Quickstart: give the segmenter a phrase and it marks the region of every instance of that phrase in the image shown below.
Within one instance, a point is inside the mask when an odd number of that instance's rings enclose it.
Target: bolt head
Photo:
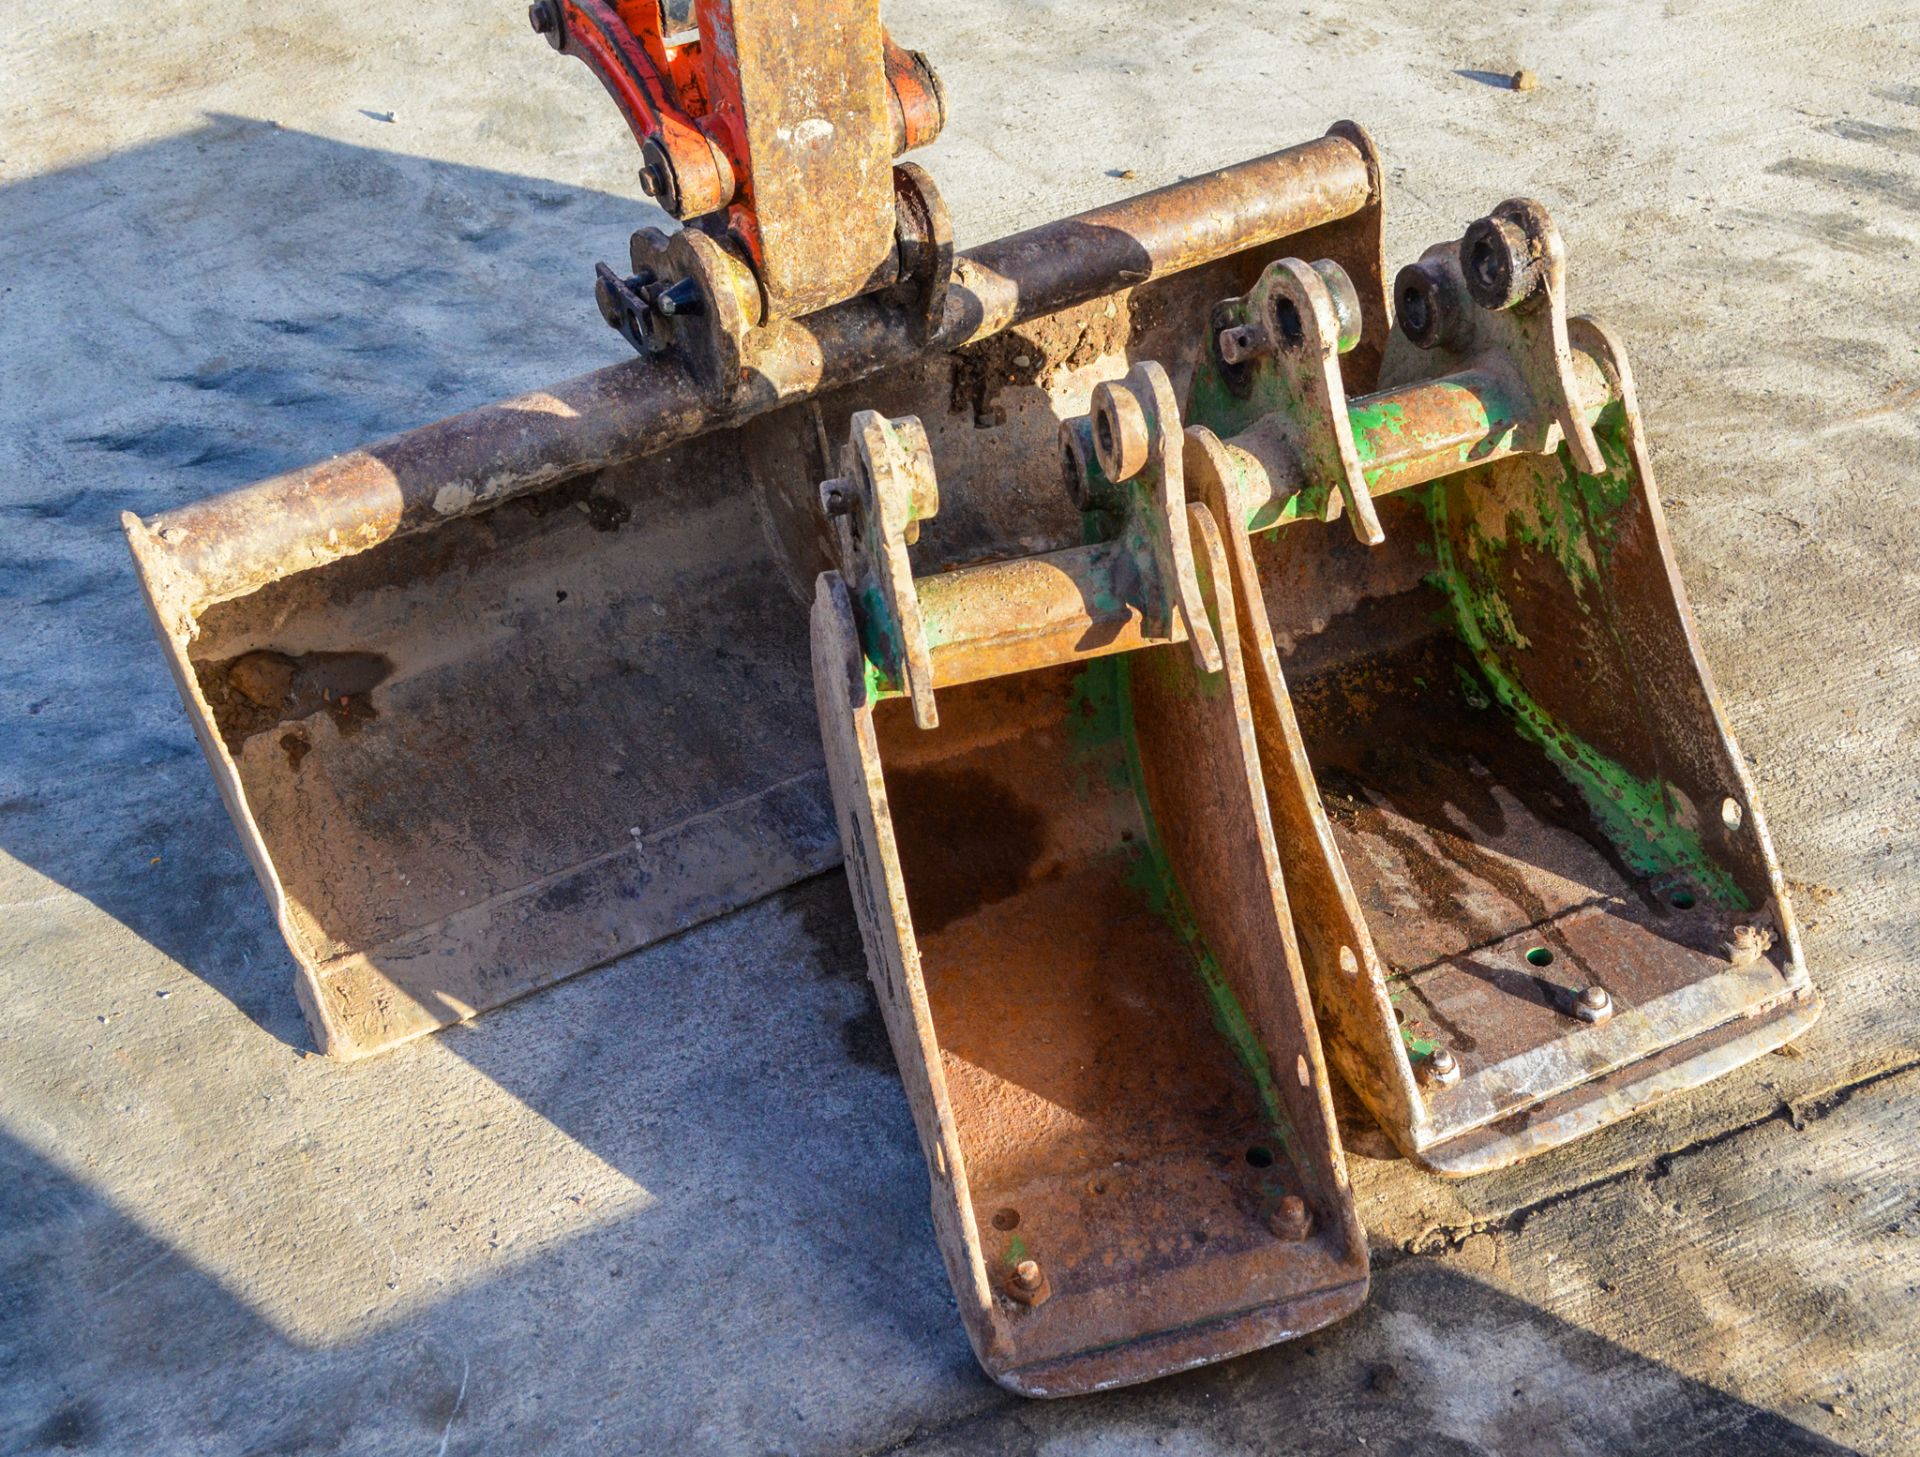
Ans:
[[[1220,355],[1228,365],[1237,365],[1256,357],[1260,352],[1255,331],[1244,325],[1220,331],[1218,338]]]
[[[1051,1290],[1044,1270],[1035,1260],[1026,1259],[1019,1261],[1006,1275],[1006,1293],[1016,1303],[1030,1307],[1038,1306],[1050,1298]]]
[[[1583,988],[1576,1000],[1574,1008],[1575,1014],[1583,1020],[1596,1023],[1608,1019],[1614,1010],[1610,994],[1600,983],[1593,983]]]
[[[1429,1055],[1421,1071],[1422,1078],[1430,1086],[1450,1086],[1459,1082],[1462,1076],[1461,1066],[1451,1050],[1443,1045],[1437,1045]]]
[[[1311,1213],[1304,1199],[1292,1194],[1281,1197],[1268,1219],[1270,1231],[1278,1238],[1285,1241],[1296,1242],[1305,1239],[1311,1229]]]
[[[694,278],[682,278],[659,290],[653,297],[654,307],[665,316],[698,315],[705,312],[705,299],[701,293],[699,283]]]

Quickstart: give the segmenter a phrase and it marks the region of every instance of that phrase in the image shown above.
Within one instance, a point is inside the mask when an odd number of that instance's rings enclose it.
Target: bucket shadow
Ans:
[[[1402,1260],[1377,1276],[1371,1302],[1352,1318],[1313,1337],[1142,1387],[1057,1404],[1023,1401],[992,1389],[972,1366],[955,1320],[919,1329],[896,1281],[942,1280],[929,1241],[889,1281],[838,1283],[814,1320],[798,1319],[772,1291],[732,1293],[752,1272],[707,1284],[696,1340],[682,1340],[688,1272],[634,1220],[460,1291],[386,1333],[317,1349],[288,1340],[203,1271],[31,1149],[0,1135],[0,1228],[6,1231],[0,1299],[0,1449],[10,1453],[194,1451],[209,1454],[403,1451],[686,1452],[900,1450],[922,1453],[1155,1448],[1196,1442],[1218,1453],[1273,1452],[1277,1432],[1298,1453],[1490,1454],[1505,1453],[1845,1454],[1849,1449],[1575,1327],[1431,1260]],[[921,1383],[905,1390],[844,1375],[850,1331],[863,1324],[881,1334],[856,1353]],[[867,1232],[887,1239],[909,1202],[880,1198]],[[849,1207],[873,1200],[875,1179],[840,1190]],[[842,1254],[818,1237],[808,1242],[825,1264]],[[846,1388],[838,1405],[821,1411],[818,1394]]]
[[[296,1046],[311,1046],[289,991],[290,963],[190,734],[140,601],[116,518],[125,509],[147,516],[604,361],[625,351],[596,315],[590,294],[593,255],[621,256],[629,230],[659,217],[647,203],[517,175],[408,157],[215,114],[194,131],[0,188],[1,252],[13,284],[0,323],[0,467],[0,611],[10,628],[0,687],[0,848],[82,896],[216,987],[260,1026]]]

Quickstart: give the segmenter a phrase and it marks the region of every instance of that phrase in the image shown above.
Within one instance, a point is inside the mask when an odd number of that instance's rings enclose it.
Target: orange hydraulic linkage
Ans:
[[[664,210],[719,241],[749,268],[758,287],[758,318],[797,317],[899,279],[892,159],[937,137],[945,116],[938,80],[924,57],[897,46],[879,24],[878,0],[656,0],[538,0],[529,10],[531,23],[556,49],[585,61],[611,94],[642,148],[641,186]],[[604,274],[601,307],[621,327],[608,303]]]

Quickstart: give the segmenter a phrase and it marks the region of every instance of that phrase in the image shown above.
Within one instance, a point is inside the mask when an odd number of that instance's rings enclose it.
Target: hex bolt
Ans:
[[[642,191],[668,213],[676,217],[680,216],[680,201],[676,179],[669,154],[658,139],[649,137],[641,146],[642,165],[638,175]]]
[[[531,27],[536,33],[544,35],[552,33],[556,29],[557,18],[553,5],[547,0],[538,0],[529,7],[528,15]]]
[[[1422,1067],[1422,1078],[1429,1086],[1446,1087],[1457,1084],[1461,1080],[1463,1070],[1451,1050],[1443,1045],[1436,1045]]]
[[[1593,983],[1582,989],[1574,1004],[1574,1014],[1583,1021],[1598,1023],[1610,1019],[1614,1009],[1610,993],[1600,983]]]
[[[1734,929],[1731,940],[1725,945],[1726,957],[1734,967],[1745,967],[1755,964],[1774,943],[1774,936],[1770,929],[1743,923]]]
[[[1279,1199],[1268,1220],[1269,1229],[1279,1239],[1290,1242],[1303,1241],[1311,1231],[1312,1217],[1305,1200],[1298,1195],[1288,1194]]]
[[[1044,1271],[1037,1261],[1029,1258],[1020,1261],[1008,1272],[1007,1287],[1010,1297],[1020,1303],[1034,1307],[1042,1303],[1050,1296],[1050,1286]]]

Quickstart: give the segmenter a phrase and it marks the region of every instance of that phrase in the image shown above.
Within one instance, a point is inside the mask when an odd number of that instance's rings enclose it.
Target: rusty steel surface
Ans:
[[[1318,1328],[1364,1298],[1366,1264],[1258,774],[1251,710],[1219,536],[1207,511],[1181,498],[1178,414],[1166,374],[1148,362],[1094,394],[1095,422],[1067,421],[1068,439],[1097,433],[1103,470],[1077,496],[1107,501],[1093,516],[1109,549],[1031,558],[1057,601],[1059,580],[1133,602],[1147,628],[1125,656],[1098,656],[1057,631],[1023,637],[1029,598],[1000,592],[1012,562],[961,568],[909,583],[910,615],[895,593],[823,575],[812,623],[821,726],[847,863],[871,969],[933,1175],[936,1227],[975,1352],[995,1379],[1023,1394],[1058,1397],[1143,1380]],[[942,684],[938,721],[888,687],[899,633],[925,620],[975,676]],[[931,459],[916,421],[890,423],[923,461]],[[876,416],[856,415],[853,439],[867,459]],[[1193,595],[1173,600],[1162,575],[1190,579]],[[1177,512],[1183,530],[1175,536],[1147,525]],[[919,537],[930,544],[941,524],[921,518]],[[969,654],[973,635],[997,646]]]
[[[863,298],[756,332],[745,378],[709,383],[679,357],[626,361],[537,392],[473,410],[284,475],[164,513],[137,530],[161,596],[193,609],[417,530],[626,462],[935,352],[955,350],[1081,303],[1257,249],[1278,239],[1376,211],[1366,155],[1349,140],[1331,136],[1031,230],[962,254],[938,332],[930,342],[882,299]]]
[[[1102,543],[984,565],[970,571],[939,574],[920,583],[920,601],[928,623],[932,682],[936,689],[1001,676],[1033,666],[1131,651],[1167,634],[1154,632],[1140,603],[1128,600],[1118,586],[1127,569],[1111,544]],[[1177,636],[1184,637],[1184,625],[1176,625]]]
[[[894,208],[888,164],[897,155],[935,139],[945,119],[938,78],[925,57],[897,46],[880,26],[877,0],[810,0],[798,5],[749,0],[715,0],[670,16],[653,4],[598,0],[534,0],[528,19],[555,48],[586,63],[613,98],[641,147],[640,184],[672,217],[698,220],[751,270],[761,302],[753,317],[802,315],[894,281]]]
[[[729,136],[739,161],[740,196],[728,219],[748,240],[770,315],[795,318],[857,295],[893,275],[894,205],[890,163],[896,150],[878,0],[807,0],[799,6],[752,0],[705,0],[700,9],[704,58],[711,80],[714,126]]]
[[[925,55],[904,49],[883,30],[882,37],[892,124],[893,148],[895,157],[933,142],[944,127],[946,116],[945,94],[936,72]]]
[[[865,405],[922,419],[943,467],[940,532],[915,550],[923,568],[1077,546],[1080,519],[1060,486],[1056,431],[1137,358],[1161,359],[1182,390],[1197,366],[1192,318],[1215,298],[1250,287],[1289,226],[1319,224],[1298,246],[1337,250],[1343,208],[1378,212],[1354,145],[1334,138],[974,251],[933,346],[876,298],[762,332],[756,371],[731,392],[702,383],[681,359],[635,360],[127,528],[160,638],[222,793],[295,957],[297,990],[323,1050],[358,1057],[468,1016],[831,867],[840,857],[807,692],[806,623],[791,602],[831,557],[816,485],[835,470],[822,447]],[[262,662],[287,677],[282,698],[263,709],[231,677],[260,691]],[[1138,228],[1125,278],[1104,275],[1127,228]],[[1237,197],[1248,210],[1235,226],[1210,210]]]
[[[1286,376],[1237,386],[1216,355],[1195,385],[1195,413],[1226,431],[1188,430],[1196,495],[1226,517],[1269,796],[1330,1056],[1403,1151],[1444,1173],[1475,1173],[1550,1147],[1779,1045],[1818,1014],[1792,915],[1747,774],[1717,704],[1668,547],[1628,371],[1615,343],[1592,321],[1563,319],[1564,258],[1552,234],[1532,287],[1482,302],[1462,284],[1452,244],[1427,250],[1411,322],[1388,344],[1380,389],[1348,403],[1359,468],[1378,501],[1384,541],[1371,547],[1319,524],[1329,489],[1263,412],[1291,408]],[[1545,237],[1552,223],[1535,209],[1524,220]]]
[[[1341,1190],[1289,1162],[1261,1106],[1258,1087],[1222,1035],[1189,948],[1138,885],[1130,848],[1149,839],[1133,787],[1079,790],[1080,779],[1110,767],[1075,754],[1075,670],[1042,669],[946,692],[944,729],[923,736],[895,705],[883,705],[874,725],[916,946],[989,1284],[1001,1281],[1016,1259],[1035,1258],[1047,1269],[1052,1299],[1031,1311],[1003,1310],[1005,1355],[983,1352],[996,1376],[1364,1280],[1364,1248],[1343,1225]],[[1045,1395],[1160,1374],[1168,1368],[1114,1349],[1085,1377],[1061,1363]],[[1283,1241],[1268,1226],[1274,1205],[1294,1193],[1321,1209],[1322,1240]],[[1187,764],[1159,802],[1162,815],[1208,798]],[[1237,844],[1182,877],[1229,876],[1236,897],[1251,888],[1226,862],[1248,850]],[[1182,646],[1152,647],[1175,677],[1193,676]],[[1170,753],[1143,723],[1141,753]],[[1290,1058],[1275,1046],[1268,1059],[1293,1083]]]

